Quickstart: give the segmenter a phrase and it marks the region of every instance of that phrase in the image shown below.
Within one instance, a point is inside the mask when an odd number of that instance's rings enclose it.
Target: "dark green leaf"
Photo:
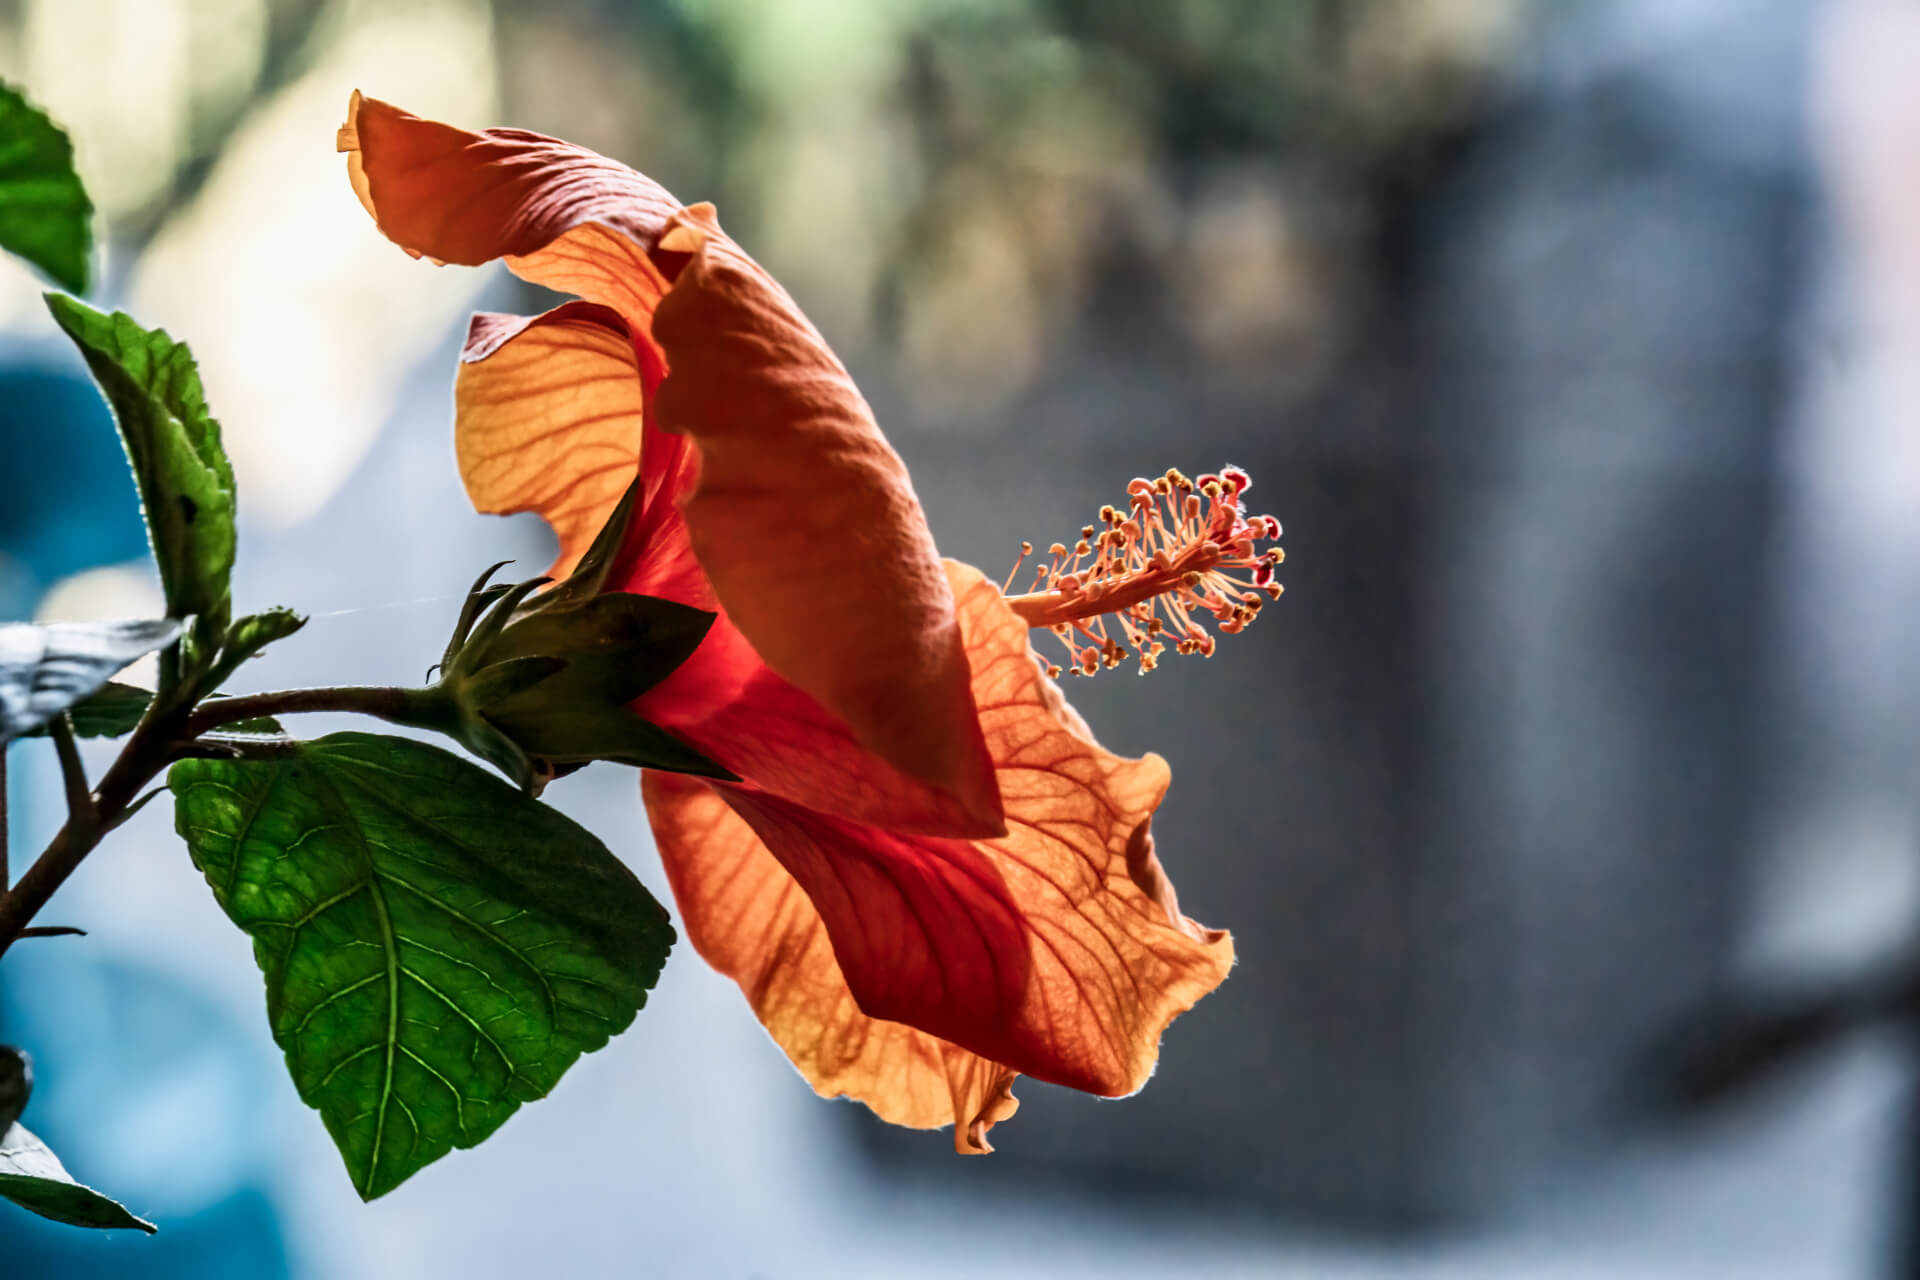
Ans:
[[[221,443],[219,424],[209,414],[191,351],[159,330],[147,331],[121,312],[107,315],[70,298],[49,294],[46,300],[55,319],[77,345],[112,408],[135,475],[162,580],[169,616],[208,618],[223,627],[230,611],[228,585],[235,549],[235,489],[232,471]]]
[[[0,743],[32,730],[100,690],[114,673],[146,654],[172,643],[179,636],[179,624],[172,620],[0,625]]]
[[[83,294],[89,286],[93,207],[74,168],[72,146],[65,132],[13,87],[0,84],[0,246],[28,260],[66,289]]]
[[[659,972],[674,936],[663,909],[597,839],[573,822],[451,753],[406,739],[345,732],[288,748],[270,760],[183,760],[170,773],[179,829],[221,906],[252,938],[265,976],[270,1023],[303,1100],[320,1111],[363,1198],[379,1197],[449,1150],[477,1145],[523,1103],[546,1095],[578,1056],[598,1048],[629,1024]]]
[[[31,1060],[25,1052],[12,1046],[0,1045],[0,1134],[6,1133],[19,1118],[31,1094],[32,1084]]]
[[[69,715],[75,736],[85,738],[109,738],[122,736],[132,731],[143,715],[153,695],[146,689],[110,680],[93,694],[69,708]],[[44,736],[47,732],[45,724],[21,736]]]
[[[122,736],[132,731],[138,724],[153,696],[150,690],[110,680],[91,696],[71,707],[69,713],[75,735],[84,738],[109,738]],[[222,725],[218,732],[246,734],[284,736],[284,729],[276,719],[262,716]],[[44,736],[47,728],[43,725],[21,736]],[[214,699],[225,695],[213,694]]]
[[[73,1180],[50,1149],[17,1121],[0,1136],[0,1196],[44,1217],[73,1226],[101,1229],[136,1229],[152,1235],[155,1225],[134,1215],[117,1202]]]

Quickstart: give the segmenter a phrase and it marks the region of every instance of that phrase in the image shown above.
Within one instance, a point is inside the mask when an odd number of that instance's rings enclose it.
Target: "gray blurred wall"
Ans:
[[[1520,1203],[1626,1126],[1630,1069],[1719,985],[1733,953],[1754,832],[1762,640],[1776,583],[1766,561],[1779,509],[1777,470],[1814,223],[1802,119],[1806,4],[1620,2],[1565,7],[1476,129],[1405,192],[1369,330],[1323,397],[1276,412],[1277,394],[1223,383],[1155,335],[1093,327],[1079,355],[999,421],[968,432],[899,432],[945,545],[992,570],[1021,535],[1044,542],[1112,498],[1081,479],[1242,463],[1256,476],[1254,503],[1287,525],[1286,598],[1209,663],[1177,662],[1145,681],[1120,672],[1067,687],[1110,746],[1165,753],[1176,770],[1160,842],[1189,914],[1236,931],[1240,965],[1226,986],[1173,1027],[1156,1082],[1119,1109],[1030,1083],[1002,1147],[1117,1190],[1236,1197],[1291,1218],[1399,1228],[1468,1220]],[[850,1119],[889,1166],[939,1159],[915,1139]],[[912,423],[912,404],[880,400],[882,421]]]

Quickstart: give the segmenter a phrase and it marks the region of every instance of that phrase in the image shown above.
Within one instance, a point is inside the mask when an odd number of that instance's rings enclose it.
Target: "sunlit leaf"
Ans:
[[[97,694],[113,674],[139,658],[173,642],[179,634],[179,623],[169,620],[0,625],[0,743],[36,729],[52,717]],[[110,716],[116,723],[127,711],[125,698],[116,697]]]
[[[245,656],[253,656],[271,644],[295,634],[305,626],[308,619],[289,608],[278,607],[256,614],[248,615],[235,621],[230,629],[227,639],[228,648]]]
[[[219,688],[244,662],[260,653],[269,645],[297,633],[307,624],[307,618],[283,606],[236,619],[227,630],[221,651],[205,678],[204,688]]]
[[[161,575],[169,616],[210,618],[223,627],[229,613],[228,582],[235,555],[235,485],[217,422],[208,411],[191,351],[159,330],[147,331],[123,313],[104,314],[68,297],[49,294],[46,299],[54,317],[78,347],[111,406],[131,463]]]
[[[242,761],[187,760],[174,766],[168,781],[177,799],[177,825],[224,911],[253,938],[266,983],[269,1020],[301,1098],[320,1112],[362,1197],[380,1196],[449,1151],[482,1142],[523,1103],[546,1095],[580,1054],[599,1048],[629,1024],[658,975],[674,936],[663,909],[595,837],[568,819],[449,752],[406,739],[345,732]]]
[[[71,143],[65,132],[14,88],[0,83],[0,247],[27,259],[67,290],[83,294],[89,286],[93,206],[75,170]]]

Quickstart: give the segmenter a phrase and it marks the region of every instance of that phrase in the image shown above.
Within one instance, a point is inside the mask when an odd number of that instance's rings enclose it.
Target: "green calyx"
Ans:
[[[572,576],[557,585],[541,578],[511,586],[490,583],[500,564],[482,574],[470,590],[441,663],[439,683],[424,692],[422,709],[444,731],[531,792],[548,779],[597,759],[730,780],[736,776],[629,708],[632,702],[678,668],[702,642],[715,615],[654,596],[600,592],[632,507],[632,490]]]

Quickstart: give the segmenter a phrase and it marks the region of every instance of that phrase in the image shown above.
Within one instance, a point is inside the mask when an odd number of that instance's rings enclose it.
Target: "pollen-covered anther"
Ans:
[[[1229,466],[1194,480],[1173,469],[1154,479],[1136,478],[1127,485],[1128,507],[1102,506],[1098,525],[1084,525],[1074,544],[1052,543],[1048,561],[1035,566],[1032,589],[1008,601],[1032,628],[1051,630],[1068,649],[1066,669],[1085,676],[1116,667],[1132,653],[1144,675],[1170,647],[1177,653],[1211,656],[1217,642],[1199,621],[1208,617],[1222,634],[1236,634],[1256,618],[1265,602],[1282,594],[1273,569],[1285,559],[1279,546],[1261,547],[1281,535],[1280,521],[1268,515],[1248,515],[1240,501],[1252,482],[1242,469]],[[1032,549],[1025,543],[1007,588]]]

